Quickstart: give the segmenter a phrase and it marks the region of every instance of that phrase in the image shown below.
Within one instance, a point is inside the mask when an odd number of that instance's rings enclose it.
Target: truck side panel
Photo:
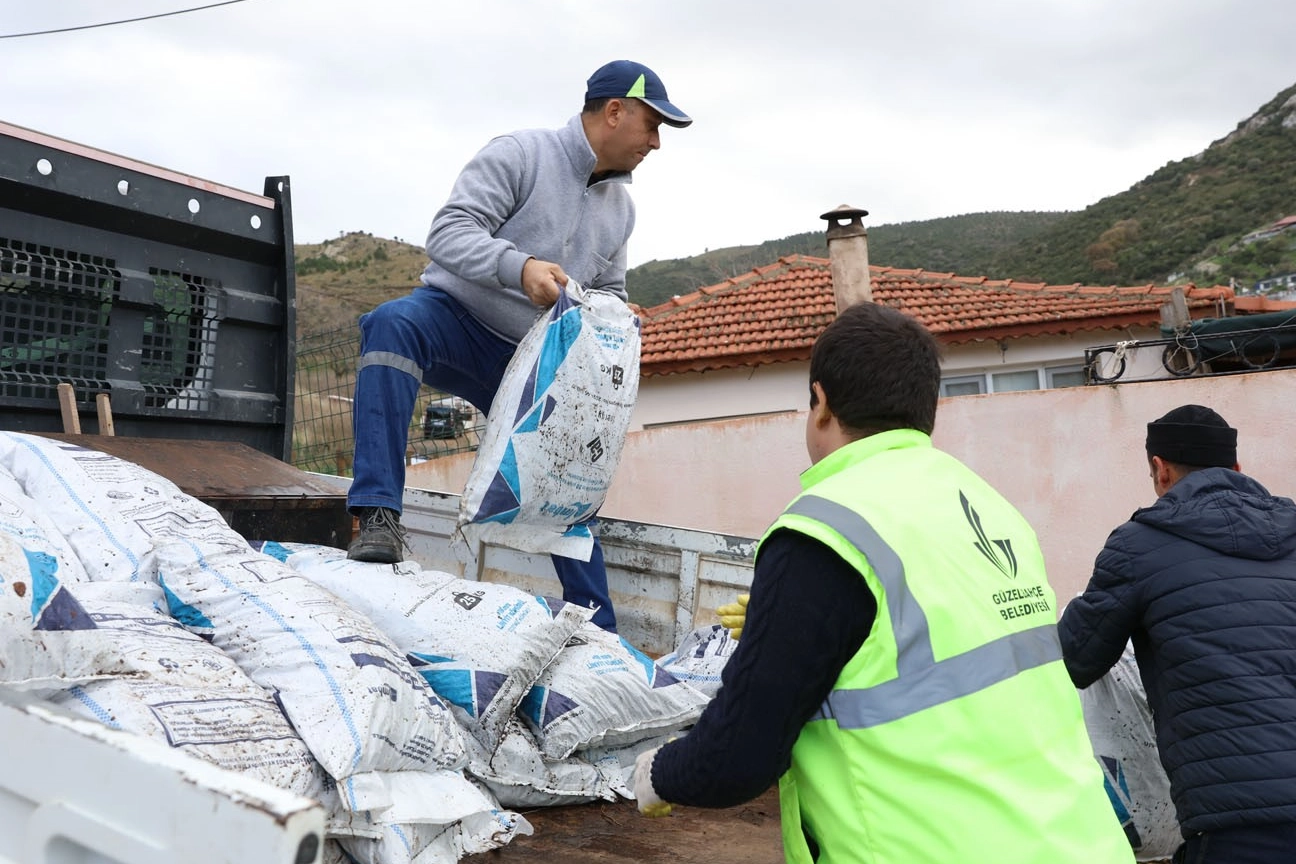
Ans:
[[[109,394],[116,435],[238,441],[284,461],[290,459],[295,341],[293,251],[288,177],[267,177],[264,196],[244,192],[0,122],[0,407],[0,429],[37,432],[61,430],[57,384],[72,383],[90,428],[97,393]]]
[[[756,540],[731,535],[617,519],[599,518],[599,528],[612,598],[616,607],[619,633],[636,647],[656,657],[671,652],[693,628],[717,623],[714,610],[750,588]],[[407,530],[411,558],[424,568],[452,573],[471,580],[508,583],[538,595],[561,597],[561,590],[548,555],[523,552],[490,542],[467,543],[454,537],[460,495],[406,488],[401,522]],[[348,478],[314,475],[345,490]]]
[[[237,860],[243,864],[312,864],[320,859],[324,834],[324,811],[317,802],[220,768],[153,741],[66,714],[53,706],[0,690],[0,835],[0,864],[62,864],[115,861],[124,864],[215,864]]]

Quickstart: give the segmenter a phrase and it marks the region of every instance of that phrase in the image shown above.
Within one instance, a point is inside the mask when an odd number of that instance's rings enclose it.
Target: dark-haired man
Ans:
[[[670,101],[660,78],[648,67],[626,59],[604,64],[588,79],[583,110],[559,130],[523,130],[491,139],[461,171],[448,200],[434,218],[426,244],[430,261],[413,293],[383,304],[360,318],[361,344],[353,409],[355,452],[348,507],[359,519],[360,531],[347,553],[354,560],[392,564],[404,558],[404,532],[400,524],[408,428],[421,382],[464,399],[488,414],[512,354],[541,311],[554,303],[570,277],[587,290],[608,291],[626,300],[627,245],[636,217],[628,188],[632,172],[660,143],[659,125],[688,126],[692,120]],[[595,609],[594,623],[614,632],[615,622],[597,533],[590,561],[552,556],[567,601]]]
[[[1084,725],[1080,703],[1061,661],[1052,593],[1034,532],[1019,513],[978,475],[931,444],[940,380],[939,347],[924,326],[895,309],[863,302],[844,311],[818,338],[812,350],[806,444],[812,465],[802,476],[803,492],[765,534],[758,549],[743,638],[723,671],[721,688],[688,736],[639,756],[633,784],[640,809],[655,813],[661,802],[722,808],[753,798],[779,780],[785,857],[793,864],[863,862],[874,864],[984,860],[1005,864],[1077,864],[1131,862],[1134,857],[1109,801]]]
[[[1156,501],[1113,531],[1097,558],[1087,590],[1067,605],[1059,625],[1066,666],[1076,686],[1084,689],[1113,667],[1130,639],[1154,718],[1158,745],[1185,842],[1174,859],[1198,864],[1288,862],[1296,855],[1296,502],[1273,494],[1239,470],[1236,431],[1212,408],[1186,404],[1147,424],[1145,449]]]

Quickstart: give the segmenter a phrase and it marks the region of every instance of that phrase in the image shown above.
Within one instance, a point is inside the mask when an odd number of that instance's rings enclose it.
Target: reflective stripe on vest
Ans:
[[[1056,625],[1049,624],[1014,633],[940,661],[935,660],[926,615],[906,584],[903,562],[860,513],[820,496],[806,495],[793,502],[785,512],[813,519],[833,529],[865,556],[885,589],[887,609],[896,641],[897,678],[866,688],[834,690],[812,720],[832,719],[843,729],[862,729],[884,724],[983,690],[1027,670],[1062,659]]]

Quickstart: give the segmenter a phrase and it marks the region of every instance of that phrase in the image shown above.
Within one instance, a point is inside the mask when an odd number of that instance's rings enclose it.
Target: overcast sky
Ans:
[[[690,129],[663,128],[663,145],[634,174],[639,223],[630,247],[630,265],[823,229],[818,215],[842,203],[870,210],[870,226],[993,210],[1075,210],[1127,188],[1166,163],[1198,153],[1296,80],[1294,0],[742,0],[364,0],[244,0],[230,5],[130,24],[0,41],[0,120],[257,193],[268,174],[292,177],[296,241],[317,242],[354,230],[421,244],[431,219],[464,163],[493,135],[530,126],[558,127],[579,110],[587,76],[605,61],[626,57],[646,63],[661,75],[674,102],[696,118]],[[0,0],[0,35],[100,23],[202,5],[213,0]]]

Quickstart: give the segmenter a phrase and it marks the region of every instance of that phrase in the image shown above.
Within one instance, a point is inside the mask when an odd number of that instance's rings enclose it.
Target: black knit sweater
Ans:
[[[722,687],[687,736],[662,748],[654,760],[652,780],[659,797],[676,804],[705,807],[728,807],[753,799],[765,791],[790,765],[792,748],[804,724],[823,704],[845,664],[857,653],[871,629],[877,610],[875,599],[860,574],[827,546],[796,531],[778,530],[762,545],[755,567],[746,623],[735,653],[728,660],[722,674]]]

